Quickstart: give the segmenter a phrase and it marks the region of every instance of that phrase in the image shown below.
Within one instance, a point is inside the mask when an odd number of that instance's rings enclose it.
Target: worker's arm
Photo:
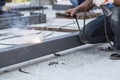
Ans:
[[[92,0],[85,0],[83,3],[76,7],[71,9],[68,9],[66,12],[71,14],[72,17],[75,13],[79,12],[83,12],[85,8],[91,1]],[[88,6],[87,10],[88,11],[94,7],[95,6],[92,2],[90,6],[89,4],[89,8]]]

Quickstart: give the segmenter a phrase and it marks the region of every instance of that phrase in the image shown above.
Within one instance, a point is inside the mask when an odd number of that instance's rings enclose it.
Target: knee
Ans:
[[[111,22],[118,22],[119,20],[119,15],[115,13],[112,15],[111,16]]]
[[[111,22],[118,22],[120,19],[120,14],[119,16],[120,10],[120,8],[118,6],[117,8],[113,8],[112,13],[113,11],[113,13],[110,18],[111,18]]]

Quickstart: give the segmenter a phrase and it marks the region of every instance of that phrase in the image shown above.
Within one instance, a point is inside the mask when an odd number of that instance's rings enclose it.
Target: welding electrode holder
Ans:
[[[107,7],[104,5],[99,6],[101,7],[105,16],[107,16],[107,17],[112,15],[112,11]]]

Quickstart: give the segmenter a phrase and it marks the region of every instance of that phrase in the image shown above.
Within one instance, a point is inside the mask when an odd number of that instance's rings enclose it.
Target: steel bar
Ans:
[[[32,29],[37,30],[42,30],[45,31],[43,30],[51,31],[64,32],[77,32],[78,30],[79,29],[75,29],[63,28],[51,27],[46,27],[48,26],[44,27],[29,27],[26,29],[34,30]]]
[[[16,46],[16,47],[4,49],[2,50],[0,50],[0,68],[2,68],[12,65],[26,61],[34,59],[47,55],[61,51],[72,48],[82,45],[84,44],[79,40],[79,34],[77,33],[73,33],[75,34],[70,34],[63,36],[58,37],[50,39],[48,39],[40,43],[36,44]]]
[[[47,7],[39,6],[19,6],[21,7],[11,8],[11,10],[20,11],[27,11],[36,10],[40,10],[47,9]]]
[[[53,4],[52,7],[53,10],[65,10],[75,7],[71,5],[58,4]]]

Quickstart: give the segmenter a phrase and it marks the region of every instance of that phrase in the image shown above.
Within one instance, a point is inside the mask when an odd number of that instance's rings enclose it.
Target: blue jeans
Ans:
[[[5,4],[5,0],[0,0],[0,6],[4,6]]]
[[[105,17],[107,21],[106,25],[107,31],[107,32],[109,39],[109,40],[114,42],[114,46],[118,49],[120,50],[120,7],[114,6],[116,7],[111,8],[111,9],[113,13],[111,16],[106,18],[104,15],[98,17],[94,20],[87,24],[85,30],[84,35],[82,32],[81,36],[81,40],[86,43],[100,43],[107,42],[107,40],[105,34],[104,19]]]
[[[5,0],[0,0],[0,12],[2,10],[2,6],[6,5],[5,4]]]
[[[78,6],[78,0],[70,0],[70,2],[74,5],[72,6],[76,6],[74,7]]]
[[[74,5],[72,6],[76,6],[75,7],[79,5],[86,0],[70,0],[70,2]]]

